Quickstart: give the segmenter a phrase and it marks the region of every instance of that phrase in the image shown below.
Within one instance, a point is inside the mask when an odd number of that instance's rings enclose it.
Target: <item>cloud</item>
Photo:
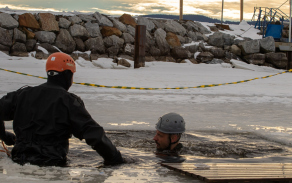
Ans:
[[[14,10],[19,10],[34,11],[61,11],[53,8],[40,8],[30,7],[26,5],[20,5],[16,6],[9,4],[0,4],[0,8],[8,8]]]
[[[131,0],[98,0],[100,1],[92,0],[61,0],[63,1],[55,0],[40,1],[34,0],[28,0],[24,1],[16,0],[5,0],[1,1],[0,8],[3,8],[7,6],[11,9],[33,11],[71,11],[90,12],[99,11],[100,13],[114,15],[121,15],[125,13],[133,15],[154,14],[164,14],[179,15],[179,0],[145,0],[141,1]],[[183,13],[186,14],[199,14],[214,18],[221,18],[222,0],[184,0]],[[280,0],[244,0],[244,19],[251,20],[255,6],[264,7],[277,8],[282,5],[285,0],[282,0],[283,2],[277,2]],[[229,19],[238,20],[240,15],[240,0],[224,0],[224,19]],[[285,3],[280,9],[288,15],[289,10],[289,3]]]

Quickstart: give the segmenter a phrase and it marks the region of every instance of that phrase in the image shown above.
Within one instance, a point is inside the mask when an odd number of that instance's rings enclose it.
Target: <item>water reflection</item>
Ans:
[[[151,125],[147,122],[146,122],[130,121],[132,122],[128,121],[125,121],[128,123],[108,123],[109,125],[116,126],[125,126],[140,125],[144,125],[149,126]]]

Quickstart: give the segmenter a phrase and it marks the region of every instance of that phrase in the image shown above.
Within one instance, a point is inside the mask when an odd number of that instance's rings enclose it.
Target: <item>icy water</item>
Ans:
[[[194,131],[184,134],[181,141],[184,147],[181,157],[158,156],[154,154],[155,144],[151,138],[155,135],[154,131],[128,131],[106,131],[108,136],[119,149],[129,163],[111,167],[104,167],[102,164],[102,158],[83,141],[73,138],[70,141],[70,152],[68,156],[69,160],[68,167],[40,167],[32,165],[27,165],[21,166],[12,162],[4,153],[0,153],[0,180],[6,182],[48,182],[124,182],[202,182],[163,167],[158,163],[165,162],[180,162],[182,161],[190,163],[233,162],[290,162],[292,157],[292,148],[283,144],[267,140],[252,133],[230,133]]]
[[[268,162],[280,162],[284,163],[291,162],[292,156],[292,136],[291,119],[292,105],[284,102],[280,103],[268,101],[258,96],[255,98],[262,101],[254,101],[252,96],[197,95],[189,94],[183,94],[185,100],[181,101],[175,97],[183,97],[178,94],[170,94],[156,93],[145,93],[140,96],[135,93],[125,93],[117,91],[116,93],[97,92],[93,93],[77,93],[84,101],[87,109],[94,119],[105,128],[108,136],[130,163],[112,167],[103,167],[101,157],[84,142],[74,138],[70,139],[69,167],[41,167],[30,165],[21,166],[12,162],[4,153],[0,153],[0,182],[52,182],[56,183],[61,182],[87,183],[94,182],[202,182],[161,166],[160,162],[179,162],[183,161],[188,163],[249,162],[263,163]],[[168,112],[178,112],[186,119],[187,129],[181,140],[184,147],[181,157],[168,157],[155,155],[155,144],[152,139],[155,133],[155,124],[160,116]],[[11,131],[12,123],[7,121],[6,126]],[[241,102],[232,98],[247,98]],[[192,101],[192,98],[202,98],[205,102],[197,99]],[[288,97],[282,99],[288,101],[292,99]],[[216,100],[223,97],[227,100]],[[124,99],[126,94],[129,99]]]

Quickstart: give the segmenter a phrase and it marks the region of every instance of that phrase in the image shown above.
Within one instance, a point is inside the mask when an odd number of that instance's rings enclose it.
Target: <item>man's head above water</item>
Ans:
[[[156,143],[157,150],[163,151],[164,150],[172,150],[176,147],[179,142],[182,133],[185,132],[185,122],[183,118],[179,114],[175,113],[168,113],[159,118],[159,119],[156,125],[156,134],[153,139]]]

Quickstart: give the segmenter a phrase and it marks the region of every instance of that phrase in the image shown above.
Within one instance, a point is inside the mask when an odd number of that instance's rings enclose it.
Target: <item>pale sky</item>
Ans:
[[[70,11],[93,12],[97,11],[104,14],[113,15],[122,15],[124,12],[132,15],[151,14],[162,14],[179,15],[179,4],[180,0],[45,0],[2,0],[0,3],[0,8],[3,8],[7,6],[11,9],[26,10],[37,10],[60,11]],[[209,17],[221,19],[222,0],[184,0],[183,13],[186,14],[197,14],[204,15]],[[255,6],[259,7],[278,8],[284,3],[285,3],[280,9],[289,16],[289,1],[285,0],[244,0],[244,20],[251,20],[252,18]],[[240,16],[240,0],[224,0],[224,20],[239,20]]]

